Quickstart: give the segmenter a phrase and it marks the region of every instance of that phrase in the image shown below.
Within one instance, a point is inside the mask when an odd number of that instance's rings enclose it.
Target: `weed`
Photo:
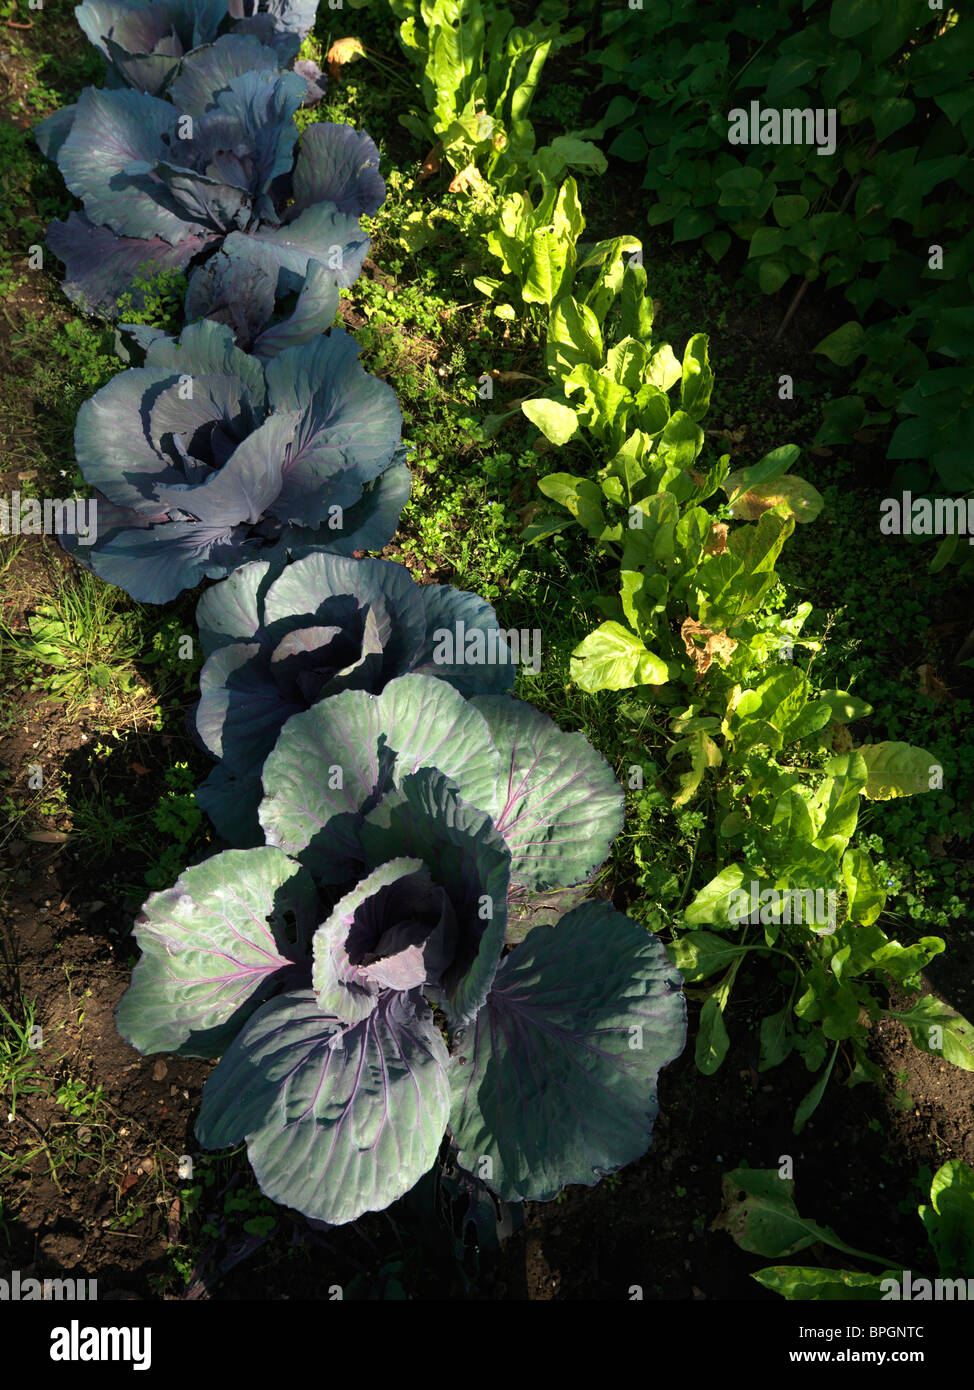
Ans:
[[[103,1088],[100,1083],[93,1092],[87,1088],[83,1082],[75,1078],[71,1078],[60,1086],[55,1093],[55,1100],[75,1119],[88,1118],[99,1106],[102,1100]]]
[[[0,1027],[0,1087],[9,1100],[9,1110],[5,1118],[9,1123],[16,1118],[18,1099],[30,1095],[47,1094],[48,1084],[40,1065],[36,1005],[22,1000],[23,1022],[19,1024],[0,1003],[0,1012],[7,1027]]]
[[[55,591],[50,600],[38,604],[28,621],[30,637],[22,637],[8,629],[14,660],[25,665],[32,678],[32,686],[67,704],[69,714],[76,716],[84,707],[101,707],[107,712],[144,705],[148,692],[139,680],[133,664],[142,649],[131,607],[118,591],[86,571],[79,569],[68,583],[58,570]]]

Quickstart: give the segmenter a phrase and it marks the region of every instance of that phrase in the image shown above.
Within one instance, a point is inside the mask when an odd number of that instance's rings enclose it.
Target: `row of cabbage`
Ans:
[[[80,408],[75,439],[78,463],[98,502],[99,539],[75,558],[140,601],[162,604],[209,578],[196,612],[204,655],[196,728],[218,763],[198,794],[228,848],[185,870],[172,889],[150,895],[135,925],[141,955],[116,1015],[120,1033],[141,1051],[220,1059],[204,1088],[197,1138],[211,1150],[243,1142],[263,1192],[312,1218],[337,1225],[391,1204],[448,1157],[502,1200],[551,1199],[569,1182],[588,1184],[639,1156],[651,1141],[658,1070],[683,1050],[686,1024],[681,978],[656,938],[586,890],[622,826],[624,796],[610,767],[580,734],[567,734],[513,694],[513,663],[490,605],[450,586],[417,586],[403,566],[362,556],[391,540],[410,489],[398,404],[391,388],[362,369],[355,342],[336,321],[341,289],[355,282],[370,244],[359,219],[377,212],[385,193],[375,142],[347,125],[311,123],[298,141],[294,113],[321,95],[321,72],[295,60],[315,8],[276,0],[248,14],[233,0],[87,0],[75,13],[107,61],[108,83],[42,123],[37,135],[83,207],[49,229],[48,245],[65,264],[64,291],[82,310],[111,319],[161,274],[187,272],[186,325],[177,338],[143,324],[118,325],[124,369]],[[550,904],[568,887],[574,907],[559,919]]]

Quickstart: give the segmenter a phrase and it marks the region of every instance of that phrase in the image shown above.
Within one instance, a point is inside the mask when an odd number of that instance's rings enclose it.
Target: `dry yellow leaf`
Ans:
[[[441,146],[437,145],[429,151],[422,164],[419,175],[419,181],[424,181],[438,172],[441,166]]]
[[[333,79],[340,82],[342,67],[361,57],[366,57],[366,51],[360,40],[353,37],[336,40],[330,47],[326,55],[329,72]]]
[[[709,555],[718,555],[724,553],[727,549],[727,541],[729,530],[727,523],[716,522],[711,524],[710,536],[704,547],[704,552]]]
[[[948,687],[935,674],[932,665],[924,663],[916,668],[916,673],[920,679],[919,684],[920,692],[938,704],[949,695]]]
[[[688,617],[681,626],[681,633],[687,654],[695,664],[698,677],[703,675],[710,667],[716,655],[725,664],[738,645],[736,640],[729,638],[726,632],[717,632]],[[696,638],[702,639],[705,644],[703,648],[697,647]]]
[[[470,164],[456,175],[449,185],[448,191],[453,193],[460,192],[468,192],[474,190],[486,189],[488,185],[474,164]]]

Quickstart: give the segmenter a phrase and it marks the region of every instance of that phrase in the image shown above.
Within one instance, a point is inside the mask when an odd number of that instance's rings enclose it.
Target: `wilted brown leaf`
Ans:
[[[735,498],[732,508],[735,519],[756,520],[764,513],[776,505],[778,498],[759,496],[757,491],[748,491]]]
[[[709,555],[718,555],[724,553],[727,549],[727,540],[729,532],[729,526],[725,523],[716,522],[711,525],[710,537],[704,546],[704,552]]]
[[[441,145],[437,145],[429,151],[422,164],[418,177],[419,181],[424,181],[428,179],[438,172],[441,166]]]
[[[732,513],[735,519],[751,521],[758,520],[763,513],[776,506],[785,506],[799,522],[810,522],[818,516],[823,506],[823,499],[814,487],[804,479],[794,475],[786,475],[773,482],[759,485],[735,495],[737,489],[742,483],[745,470],[738,470],[725,477],[722,487],[731,500]]]
[[[487,189],[488,185],[474,164],[470,164],[456,175],[448,187],[448,191],[453,193]]]
[[[847,725],[837,723],[833,726],[832,741],[832,749],[839,754],[851,750],[853,746],[853,741]]]
[[[920,692],[937,703],[942,702],[949,694],[948,688],[934,673],[933,667],[928,664],[922,664],[916,669],[916,673],[919,678],[919,686]]]
[[[710,429],[705,432],[710,437],[721,439],[733,443],[741,443],[744,439],[747,433],[747,426],[741,426],[734,430],[726,429]]]
[[[727,632],[717,632],[688,617],[681,626],[681,633],[687,653],[696,666],[698,677],[703,675],[710,667],[716,656],[725,664],[738,645],[737,641],[728,637]],[[696,638],[702,638],[705,644],[702,648],[697,645]]]

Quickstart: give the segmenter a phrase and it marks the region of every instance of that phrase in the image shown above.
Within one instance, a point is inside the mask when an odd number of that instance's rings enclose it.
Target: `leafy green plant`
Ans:
[[[585,902],[550,925],[537,893],[586,886],[621,825],[622,796],[605,761],[578,735],[562,735],[544,715],[504,694],[465,699],[448,684],[421,674],[392,680],[379,695],[346,689],[288,720],[263,770],[262,826],[298,859],[273,846],[227,851],[185,871],[173,889],[150,898],[137,930],[143,954],[117,1015],[118,1029],[144,1051],[222,1054],[215,1085],[208,1082],[197,1132],[205,1148],[221,1148],[247,1138],[249,1157],[266,1196],[336,1225],[402,1197],[435,1165],[448,1120],[462,1169],[477,1172],[501,1200],[551,1199],[567,1180],[588,1185],[642,1153],[648,1140],[647,1102],[657,1071],[684,1046],[685,1014],[677,976],[659,943],[605,903]],[[273,1068],[261,1071],[261,1094],[241,1088],[238,1070],[262,1028],[282,1028],[300,1077],[318,1098],[300,1114],[276,1103],[293,1085]],[[291,823],[289,781],[296,772],[304,789],[323,748],[355,750],[338,794]],[[596,1125],[555,1124],[544,1109],[507,1108],[548,1072],[562,1078],[550,1104],[599,1116],[610,1091],[612,1104]],[[350,1182],[322,1180],[358,1143],[346,1125],[375,1123],[387,1137]],[[596,1007],[585,952],[612,961],[614,987],[600,980]],[[451,1052],[420,992],[426,987],[451,1026]],[[308,1166],[289,1159],[294,1141],[313,1145],[316,1160]],[[350,848],[338,840],[351,823],[362,826]],[[577,835],[578,797],[586,803],[585,837]],[[593,1073],[591,1036],[599,1035],[597,1074]],[[334,1127],[333,1143],[320,1145],[322,1125]],[[245,962],[228,978],[229,959]]]
[[[118,593],[81,570],[68,583],[59,572],[56,589],[50,600],[39,603],[28,620],[29,637],[8,630],[12,658],[32,671],[34,687],[76,709],[100,697],[111,708],[145,695],[133,665],[141,650],[135,615],[130,608],[120,605]]]
[[[537,206],[527,191],[507,195],[500,201],[492,227],[485,238],[488,251],[499,260],[503,274],[513,277],[513,283],[483,276],[475,278],[474,285],[490,298],[503,296],[493,310],[497,317],[512,321],[528,306],[539,305],[550,310],[556,300],[571,288],[577,263],[576,242],[584,226],[575,181],[569,177],[560,188],[553,181],[543,180]]]
[[[36,1003],[23,1001],[23,1023],[18,1023],[1,1003],[0,1011],[6,1027],[0,1028],[0,1086],[8,1100],[8,1114],[11,1119],[16,1117],[18,1098],[29,1095],[47,1093],[48,1083],[39,1066],[38,1050],[35,1043],[36,1033]]]
[[[495,432],[500,423],[520,410],[559,446],[578,436],[582,422],[598,437],[624,438],[624,420],[613,421],[613,413],[625,398],[625,389],[614,390],[607,384],[634,383],[640,375],[642,342],[650,336],[653,315],[652,302],[647,296],[640,241],[629,236],[613,237],[587,247],[578,241],[585,227],[575,180],[569,176],[560,187],[543,178],[537,205],[528,192],[503,197],[485,239],[487,250],[499,261],[506,280],[481,275],[473,280],[476,287],[494,301],[493,315],[512,322],[526,317],[546,333],[545,363],[554,384],[540,400],[524,398],[485,422],[485,433]],[[613,351],[604,335],[606,316],[618,299],[614,325],[624,337]],[[593,282],[583,290],[579,276]],[[568,400],[573,393],[580,393],[582,402]]]
[[[818,1243],[884,1268],[882,1274],[804,1265],[776,1264],[752,1273],[751,1278],[788,1300],[842,1300],[851,1301],[966,1297],[963,1290],[974,1276],[974,1171],[959,1159],[944,1164],[931,1179],[929,1203],[916,1208],[929,1242],[929,1268],[935,1263],[940,1277],[915,1276],[885,1257],[858,1250],[844,1243],[829,1226],[822,1226],[800,1215],[794,1199],[794,1182],[773,1170],[738,1169],[726,1175],[723,1182],[723,1208],[710,1229],[726,1231],[743,1250],[780,1261]]]
[[[974,252],[966,211],[972,189],[974,23],[958,9],[933,12],[904,0],[885,6],[850,0],[776,0],[772,4],[703,0],[698,4],[663,3],[643,13],[615,7],[602,13],[602,46],[591,57],[614,95],[599,125],[583,134],[611,138],[607,152],[644,169],[643,187],[655,197],[648,216],[652,225],[672,224],[674,242],[697,240],[716,262],[738,237],[748,245],[745,275],[770,295],[799,280],[782,329],[812,282],[842,290],[858,314],[816,348],[844,370],[860,355],[866,362],[852,388],[827,404],[818,444],[837,442],[862,426],[885,425],[901,414],[887,455],[894,460],[923,459],[948,492],[970,488],[974,377],[968,365],[973,311],[964,306]],[[775,138],[771,124],[789,110],[833,119],[829,133],[804,126]]]
[[[562,33],[558,23],[546,24],[538,16],[526,27],[515,26],[510,10],[482,0],[392,0],[392,8],[401,21],[399,32],[403,50],[422,69],[421,90],[426,110],[400,115],[400,121],[414,136],[445,156],[457,172],[457,187],[484,189],[484,179],[499,190],[520,188],[539,175],[555,181],[572,167],[604,174],[608,163],[595,145],[574,135],[560,136],[538,151],[528,113],[547,56],[577,41],[585,31],[579,27]]]
[[[150,816],[151,823],[158,836],[162,836],[165,846],[155,865],[145,873],[145,883],[154,890],[159,890],[169,886],[177,877],[186,860],[188,848],[204,828],[204,814],[194,795],[196,775],[185,761],[178,761],[165,770],[164,778],[166,789]]]
[[[76,1078],[70,1078],[55,1091],[55,1100],[73,1119],[84,1119],[91,1115],[97,1108],[102,1099],[103,1088],[101,1084],[91,1091],[84,1082]]]
[[[877,1075],[865,1052],[866,1026],[883,1011],[874,985],[911,987],[945,942],[932,935],[904,947],[876,926],[887,896],[867,849],[852,845],[861,798],[885,800],[943,786],[943,769],[931,754],[898,741],[853,746],[846,726],[872,709],[843,690],[821,690],[792,660],[796,645],[817,654],[822,643],[801,635],[811,604],[787,616],[775,565],[796,524],[815,520],[823,500],[812,484],[788,472],[800,453],[796,446],[779,446],[754,465],[730,472],[730,456],[704,457],[704,427],[714,382],[705,334],[692,335],[679,362],[669,345],[654,343],[645,269],[617,242],[596,247],[597,278],[583,298],[556,291],[548,328],[546,362],[556,385],[543,397],[519,403],[521,410],[559,447],[578,441],[596,458],[609,456],[594,478],[565,472],[543,477],[539,490],[569,516],[544,516],[529,525],[524,538],[536,541],[578,524],[618,572],[618,594],[590,596],[605,619],[571,655],[571,678],[586,692],[637,690],[644,710],[669,710],[667,762],[679,770],[675,807],[704,795],[718,824],[712,843],[718,872],[688,904],[671,951],[689,984],[720,977],[705,993],[696,1045],[696,1065],[707,1074],[717,1071],[731,1044],[723,1018],[742,959],[752,950],[786,958],[787,1004],[762,1022],[761,1067],[767,1070],[797,1050],[819,1077],[794,1118],[798,1133],[822,1098],[842,1042],[851,1044],[856,1081]],[[967,1021],[927,994],[905,1018],[915,1041],[966,1068],[974,1068],[973,1031]],[[741,933],[731,945],[701,927]],[[703,505],[720,490],[727,499],[715,512]],[[679,408],[673,410],[668,394],[679,386]],[[623,335],[610,347],[608,327]]]

